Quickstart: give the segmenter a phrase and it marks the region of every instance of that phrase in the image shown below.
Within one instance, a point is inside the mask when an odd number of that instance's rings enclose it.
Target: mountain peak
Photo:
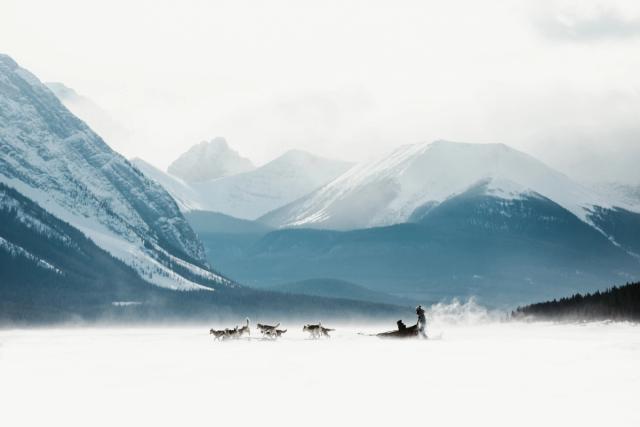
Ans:
[[[203,141],[191,148],[189,151],[194,150],[201,152],[207,153],[218,152],[222,152],[228,150],[232,151],[224,137],[216,137],[209,141]]]
[[[169,173],[182,179],[187,182],[201,182],[245,172],[256,169],[249,159],[240,156],[238,152],[230,148],[226,140],[221,137],[217,137],[209,141],[203,141],[193,146],[170,165],[168,169]]]
[[[215,137],[215,138],[208,142],[204,141],[200,144],[204,144],[207,145],[212,148],[223,149],[229,149],[228,143],[224,137]]]
[[[342,229],[357,228],[394,224],[406,221],[416,209],[427,204],[438,204],[456,195],[462,194],[482,182],[488,194],[505,199],[519,198],[537,193],[559,204],[586,222],[590,205],[609,206],[609,202],[593,194],[563,175],[527,154],[502,144],[484,144],[462,143],[440,140],[433,142],[402,146],[385,156],[373,161],[357,165],[339,177],[300,200],[264,217],[264,221],[276,227],[288,227],[297,226]]]

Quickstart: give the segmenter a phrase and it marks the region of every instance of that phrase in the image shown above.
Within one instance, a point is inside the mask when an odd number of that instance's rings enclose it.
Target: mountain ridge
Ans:
[[[607,236],[553,201],[535,194],[508,199],[486,194],[486,189],[480,185],[434,206],[427,207],[409,223],[350,230],[330,230],[318,228],[284,228],[247,239],[231,239],[227,236],[206,235],[203,239],[209,256],[215,259],[227,271],[247,283],[275,284],[318,277],[331,277],[360,284],[374,290],[425,300],[438,300],[459,297],[478,297],[484,304],[495,305],[520,303],[541,298],[555,297],[567,292],[594,290],[608,282],[640,278],[640,262],[629,252],[640,244],[639,233],[634,240],[632,232],[640,220],[632,218],[602,218],[611,230],[616,230],[627,239],[618,238],[625,245],[616,245]],[[218,242],[228,242],[235,250],[226,252],[218,249]]]
[[[184,212],[195,210],[216,212],[245,220],[253,220],[270,211],[298,199],[338,176],[350,167],[352,163],[324,158],[301,150],[289,150],[271,161],[251,171],[199,182],[188,182],[156,168],[141,159],[131,160],[143,173],[165,186],[176,200]]]
[[[34,76],[6,55],[0,55],[0,176],[0,182],[12,187],[57,217],[77,227],[98,245],[137,270],[147,280],[157,285],[178,289],[199,289],[212,281],[224,286],[231,284],[229,280],[209,270],[202,244],[180,212],[173,198],[156,182],[148,179],[126,159],[114,151],[82,121],[72,114],[49,89]]]
[[[531,156],[502,144],[471,144],[439,140],[435,142],[401,146],[384,158],[357,165],[338,178],[310,194],[283,207],[268,213],[258,220],[277,228],[306,227],[344,230],[389,225],[407,222],[419,210],[428,205],[436,205],[482,184],[486,194],[507,200],[536,195],[548,198],[564,207],[590,226],[599,229],[592,217],[594,210],[619,208],[629,210],[634,208],[622,200],[610,199],[575,182],[565,175],[553,169]]]

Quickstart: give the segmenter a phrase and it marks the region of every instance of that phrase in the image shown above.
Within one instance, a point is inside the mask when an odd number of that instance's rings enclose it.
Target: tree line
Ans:
[[[584,294],[577,293],[572,296],[520,307],[512,312],[512,318],[521,319],[530,317],[554,320],[601,320],[640,321],[640,282],[633,282],[620,287],[615,286],[604,291]]]

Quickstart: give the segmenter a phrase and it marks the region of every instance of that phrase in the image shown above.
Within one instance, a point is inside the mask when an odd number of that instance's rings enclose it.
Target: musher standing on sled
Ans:
[[[424,338],[428,338],[426,334],[426,319],[425,312],[421,305],[419,305],[416,309],[416,313],[418,317],[418,329],[420,336]]]

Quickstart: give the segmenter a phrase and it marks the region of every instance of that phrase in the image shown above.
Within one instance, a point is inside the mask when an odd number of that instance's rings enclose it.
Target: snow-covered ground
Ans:
[[[352,325],[339,326],[331,340],[307,340],[299,325],[287,324],[289,331],[279,342],[243,341],[217,343],[208,334],[208,325],[185,328],[79,328],[0,331],[0,424],[8,426],[116,426],[273,425],[284,426],[375,425],[398,426],[456,425],[527,426],[531,425],[640,426],[640,408],[637,404],[637,392],[640,386],[640,325],[599,323],[574,325],[479,322],[447,323],[435,320],[431,325],[431,333],[445,332],[442,339],[427,341],[395,341],[357,335],[358,331],[389,329],[388,325],[365,329]]]

